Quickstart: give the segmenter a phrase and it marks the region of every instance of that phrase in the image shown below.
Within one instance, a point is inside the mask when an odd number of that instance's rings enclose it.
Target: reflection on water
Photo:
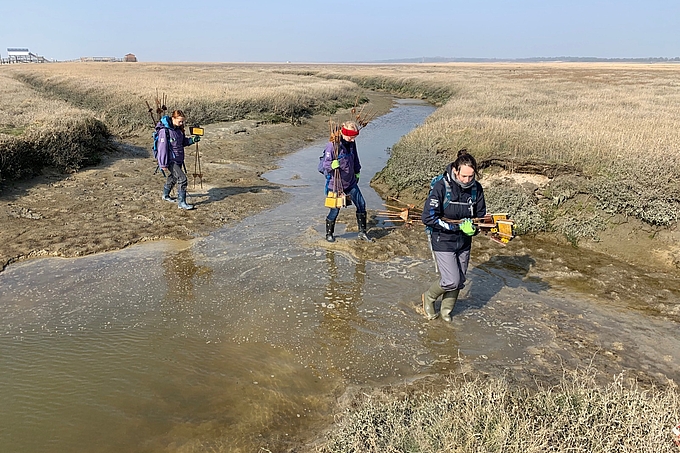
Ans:
[[[460,357],[482,370],[549,370],[604,350],[616,354],[612,364],[675,377],[680,364],[680,335],[676,324],[660,319],[650,320],[564,286],[559,276],[577,276],[549,248],[534,249],[520,238],[505,249],[483,239],[475,242],[468,284],[457,303],[452,323],[427,322],[412,309],[429,283],[436,278],[431,262],[399,257],[384,263],[359,260],[346,253],[302,245],[301,235],[321,233],[326,210],[323,206],[322,179],[316,168],[321,142],[285,158],[279,169],[264,176],[291,193],[291,202],[254,216],[193,243],[159,242],[80,259],[42,259],[9,266],[0,276],[0,444],[0,452],[91,451],[94,444],[99,452],[174,451],[279,451],[328,419],[334,396],[350,384],[377,385],[401,382],[453,370]],[[359,145],[365,181],[387,161],[385,150],[430,114],[432,107],[415,103],[406,103],[363,129]],[[368,186],[361,186],[370,209],[380,207],[381,200]],[[353,240],[355,233],[340,234],[342,240]],[[580,345],[575,343],[571,333],[578,333]]]
[[[360,330],[365,323],[364,318],[360,316],[358,310],[361,306],[363,298],[363,289],[366,273],[366,264],[364,260],[350,265],[351,272],[337,265],[336,260],[343,257],[336,257],[336,252],[327,249],[325,253],[328,279],[324,296],[325,302],[320,303],[323,311],[317,331],[321,348],[319,356],[326,357],[328,364],[328,372],[337,372],[342,374],[360,366],[353,353],[352,340],[354,336],[353,332]]]

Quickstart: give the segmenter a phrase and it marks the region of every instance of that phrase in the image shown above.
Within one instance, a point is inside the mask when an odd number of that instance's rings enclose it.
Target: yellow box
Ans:
[[[508,218],[508,214],[506,213],[498,213],[496,214],[492,214],[493,222],[496,222],[500,220],[507,220]]]
[[[194,135],[203,136],[204,134],[204,129],[200,127],[190,127],[189,130],[190,135]]]
[[[503,237],[512,238],[514,237],[513,231],[512,229],[513,223],[512,221],[504,220],[498,220],[497,222],[498,230],[498,234]]]
[[[345,194],[338,194],[334,192],[329,191],[327,196],[325,200],[325,207],[332,208],[340,208],[346,206],[346,198]]]

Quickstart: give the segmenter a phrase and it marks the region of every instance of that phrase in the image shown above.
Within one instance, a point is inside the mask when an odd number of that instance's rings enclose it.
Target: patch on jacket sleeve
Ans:
[[[429,204],[432,208],[438,208],[439,206],[439,200],[435,198],[431,198]]]

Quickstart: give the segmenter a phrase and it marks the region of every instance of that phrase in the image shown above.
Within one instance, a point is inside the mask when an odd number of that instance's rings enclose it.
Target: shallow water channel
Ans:
[[[270,445],[283,445],[329,421],[334,399],[349,386],[399,383],[468,366],[484,370],[547,374],[565,364],[600,354],[612,371],[641,369],[652,375],[680,378],[680,334],[676,323],[659,317],[649,317],[614,299],[601,297],[606,289],[576,288],[579,278],[589,278],[547,245],[517,239],[504,249],[487,240],[476,241],[469,283],[456,307],[451,325],[426,321],[412,309],[420,294],[436,276],[431,261],[403,257],[384,262],[365,261],[309,241],[309,235],[322,235],[324,214],[322,183],[315,166],[324,143],[317,143],[282,160],[280,169],[264,175],[291,195],[289,202],[190,243],[163,241],[77,259],[39,259],[11,265],[0,276],[0,451],[42,452],[199,451],[254,451]],[[434,109],[420,102],[400,101],[390,113],[371,122],[357,140],[363,166],[361,186],[369,209],[379,209],[383,202],[367,183],[388,160],[386,149],[423,121]],[[620,284],[612,272],[598,277],[607,286]],[[590,258],[588,266],[595,274],[609,265]],[[353,241],[357,234],[339,228],[340,241]]]

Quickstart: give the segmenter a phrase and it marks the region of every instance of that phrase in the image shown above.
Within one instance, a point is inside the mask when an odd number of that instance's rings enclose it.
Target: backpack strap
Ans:
[[[176,158],[176,156],[170,142],[169,132],[169,128],[168,127],[164,127],[166,143],[166,145],[171,153],[173,158]]]
[[[452,198],[451,187],[449,183],[446,179],[446,177],[441,178],[443,179],[445,186],[445,196],[443,205],[443,209],[447,209],[446,208],[450,203]]]
[[[475,182],[472,187],[471,190],[470,208],[470,212],[473,219],[475,216],[475,212],[477,196],[477,183]]]
[[[477,184],[475,183],[471,188],[471,196],[468,202],[465,203],[461,202],[453,202],[454,204],[463,205],[469,206],[469,209],[471,218],[475,218],[475,212],[477,197]],[[451,203],[451,199],[450,186],[445,178],[444,182],[445,181],[447,192],[445,201],[444,208]]]

